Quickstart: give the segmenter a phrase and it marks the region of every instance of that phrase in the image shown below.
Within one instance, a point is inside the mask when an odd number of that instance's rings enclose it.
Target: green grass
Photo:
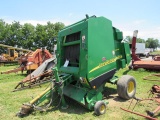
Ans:
[[[128,113],[120,109],[120,107],[127,108],[128,108],[129,105],[131,100],[125,101],[119,98],[116,91],[116,85],[114,85],[107,83],[106,86],[104,93],[105,95],[105,99],[109,101],[109,103],[107,109],[106,114],[99,116],[95,116],[93,111],[90,111],[80,105],[76,102],[72,100],[67,99],[69,106],[70,107],[66,110],[62,110],[60,107],[56,108],[51,108],[46,112],[41,113],[43,112],[36,111],[31,114],[28,116],[23,118],[19,118],[14,115],[20,110],[22,103],[26,103],[33,99],[31,97],[35,97],[40,93],[45,90],[49,83],[45,84],[40,87],[37,87],[39,86],[33,88],[15,92],[11,92],[20,80],[21,81],[24,77],[25,76],[20,73],[16,74],[12,73],[13,74],[6,75],[4,74],[0,75],[0,120],[21,120],[19,119],[26,120],[109,120],[107,119],[116,120],[145,120],[145,119],[139,116]],[[148,91],[150,90],[151,86],[155,84],[159,84],[159,82],[147,81],[143,80],[143,77],[156,72],[150,71],[145,71],[144,69],[140,69],[137,71],[132,71],[134,70],[129,71],[126,67],[125,69],[121,69],[116,75],[120,76],[124,74],[128,74],[134,76],[137,82],[137,90],[136,97],[141,98],[147,98],[149,94]],[[144,114],[146,114],[144,110],[153,110],[157,107],[157,103],[152,101],[145,101],[147,102],[142,102],[135,107],[134,111]],[[15,68],[15,66],[1,66],[0,68],[0,72],[3,71],[13,68]],[[133,108],[134,104],[133,105],[132,103],[131,108]],[[160,119],[160,117],[156,116],[156,117]],[[132,102],[135,103],[135,100]]]
[[[160,51],[158,50],[155,51],[150,53],[152,55],[160,55]]]

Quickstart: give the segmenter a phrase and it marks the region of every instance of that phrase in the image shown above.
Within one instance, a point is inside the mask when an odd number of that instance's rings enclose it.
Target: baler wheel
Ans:
[[[129,75],[124,75],[118,80],[117,85],[117,90],[119,97],[123,98],[124,99],[128,99],[126,100],[133,98],[135,96],[136,90],[136,82],[134,78],[135,77],[133,77]]]
[[[106,105],[103,101],[100,101],[96,102],[96,103],[94,107],[94,110],[95,114],[99,116],[100,115],[104,114],[106,111]]]

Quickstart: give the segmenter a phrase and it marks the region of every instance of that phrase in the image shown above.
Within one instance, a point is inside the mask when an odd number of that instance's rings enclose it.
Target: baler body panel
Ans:
[[[113,34],[112,26],[112,22],[109,20],[103,17],[99,17],[99,18],[89,20],[88,23],[89,23],[88,26],[88,69],[87,73],[88,79],[92,86],[96,86],[97,88],[96,84],[99,82],[92,82],[95,80],[98,81],[96,78],[105,73],[107,74],[108,72],[113,70],[116,68],[116,64],[114,60],[116,56],[112,53],[115,49]],[[99,81],[100,82],[103,82],[99,84],[101,84],[103,83],[104,79]]]
[[[117,29],[113,27],[112,26],[112,22],[109,20],[103,17],[90,17],[92,18],[85,19],[81,21],[69,26],[65,28],[61,31],[60,30],[58,38],[57,61],[57,67],[60,72],[64,72],[70,74],[72,74],[75,81],[79,81],[81,78],[81,81],[82,85],[86,87],[97,88],[99,87],[110,80],[118,69],[125,67],[125,65],[130,59],[126,57],[125,45],[121,42],[123,38],[122,33]]]

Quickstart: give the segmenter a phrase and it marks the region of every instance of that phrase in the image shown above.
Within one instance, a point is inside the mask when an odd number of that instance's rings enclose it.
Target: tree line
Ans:
[[[50,52],[53,52],[54,41],[56,40],[57,36],[59,31],[65,27],[64,23],[58,22],[54,24],[48,21],[46,25],[37,24],[36,27],[29,23],[25,23],[24,25],[21,25],[19,22],[15,21],[10,24],[7,23],[1,19],[0,20],[0,44],[3,44],[11,46],[15,46],[19,48],[22,48],[31,50],[35,50],[42,47],[46,47]],[[139,38],[137,38],[137,42],[140,43],[145,43],[146,47],[146,48],[150,48],[155,49],[160,46],[159,41],[158,39],[150,38],[149,38],[146,40]],[[131,43],[132,39],[132,37],[128,36],[126,37],[129,43]],[[2,47],[0,47],[0,53],[2,53],[6,50]]]
[[[10,24],[7,23],[1,19],[0,20],[0,44],[3,44],[15,47],[32,50],[35,50],[42,47],[46,47],[50,52],[53,52],[54,41],[56,40],[58,33],[65,25],[63,23],[59,22],[58,22],[54,24],[48,21],[46,25],[37,24],[36,27],[29,23],[25,23],[24,25],[21,25],[20,22],[15,21]],[[6,48],[0,47],[0,53],[2,53],[4,52]]]
[[[150,38],[149,38],[146,40],[145,40],[141,38],[137,38],[137,41],[135,42],[140,43],[145,43],[145,47],[148,48],[150,48],[154,50],[158,47],[160,47],[160,44],[158,39]],[[132,44],[132,37],[128,36],[126,38],[130,44],[131,42]]]

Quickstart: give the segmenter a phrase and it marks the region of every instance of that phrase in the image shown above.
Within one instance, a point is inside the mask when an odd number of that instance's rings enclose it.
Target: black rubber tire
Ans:
[[[117,90],[119,97],[120,97],[127,100],[133,98],[135,96],[136,92],[136,80],[134,79],[135,78],[129,75],[124,75],[118,80],[117,85]]]
[[[97,116],[104,114],[106,111],[106,104],[102,101],[97,101],[94,107],[94,111]],[[101,110],[102,108],[103,106],[103,110]]]

